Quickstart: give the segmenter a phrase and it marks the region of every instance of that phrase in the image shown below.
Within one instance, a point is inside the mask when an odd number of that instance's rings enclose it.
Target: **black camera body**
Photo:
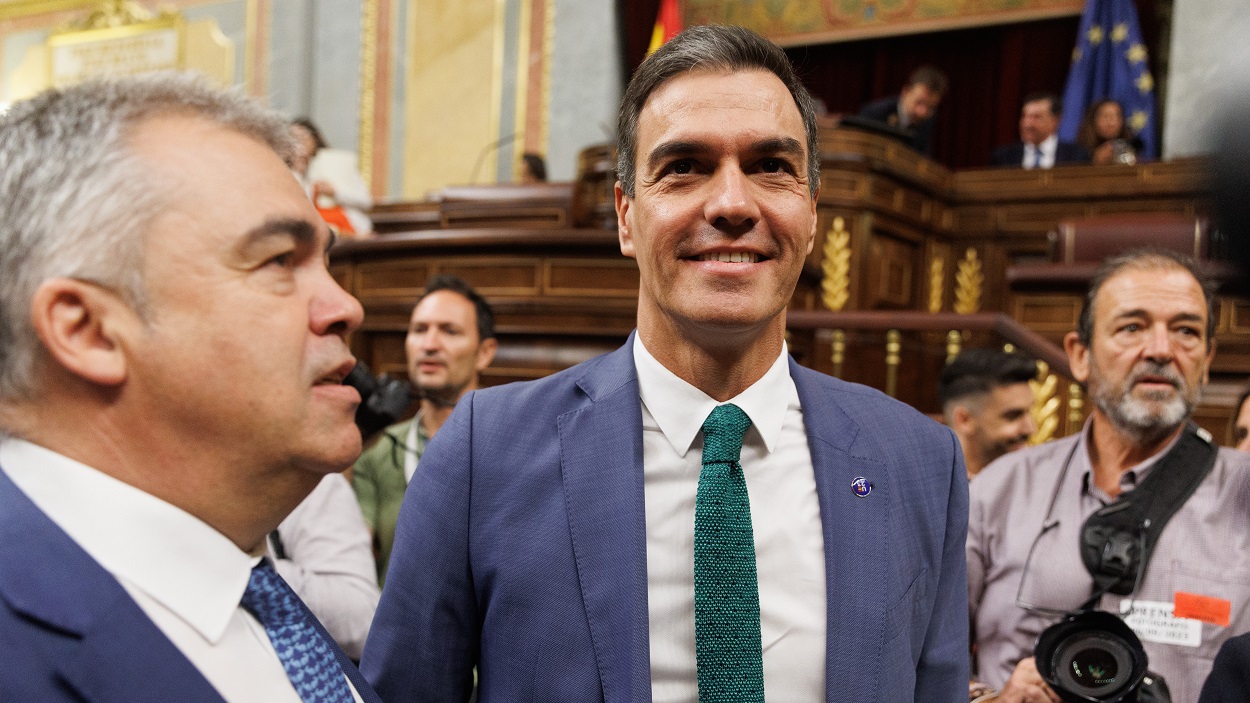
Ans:
[[[1034,656],[1039,673],[1045,682],[1067,703],[1171,703],[1170,693],[1163,679],[1147,671],[1148,659],[1140,640],[1120,617],[1104,611],[1086,610],[1070,613],[1041,633],[1035,647]]]
[[[357,389],[363,399],[356,412],[355,421],[362,435],[366,439],[401,419],[418,396],[406,380],[394,379],[384,374],[375,379],[369,367],[363,362],[358,362],[349,375],[345,378],[344,383]]]

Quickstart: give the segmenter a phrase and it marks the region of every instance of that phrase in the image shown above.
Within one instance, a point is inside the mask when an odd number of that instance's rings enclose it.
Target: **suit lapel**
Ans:
[[[559,430],[562,478],[577,570],[606,702],[650,700],[645,514],[642,461],[641,410],[636,373],[632,362],[632,334],[626,345],[591,367],[577,383],[590,402],[559,417]]]
[[[175,700],[192,702],[222,702],[221,696],[142,611],[121,585],[54,523],[0,469],[0,564],[0,593],[12,608],[47,629],[50,637],[60,637],[54,661],[47,662],[86,700]]]
[[[889,579],[887,550],[891,548],[888,517],[892,491],[886,466],[878,459],[857,453],[854,443],[860,428],[838,404],[838,382],[791,362],[791,372],[800,396],[819,498],[826,564],[827,644],[826,675],[828,700],[873,701],[876,697],[876,682],[883,632],[879,627],[865,627],[865,623],[885,623],[886,603],[881,585]],[[871,492],[861,498],[852,488],[853,481],[864,478],[873,486]]]

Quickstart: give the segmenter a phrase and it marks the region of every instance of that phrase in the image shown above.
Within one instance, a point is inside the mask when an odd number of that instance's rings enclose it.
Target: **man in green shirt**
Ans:
[[[491,364],[497,348],[492,311],[487,301],[460,278],[449,275],[439,275],[431,278],[413,310],[405,343],[409,378],[420,395],[420,408],[415,418],[388,427],[373,446],[364,453],[354,466],[352,482],[364,516],[372,532],[377,550],[378,582],[383,585],[394,538],[396,522],[405,491],[427,442],[445,422],[462,395],[478,387],[480,371]]]

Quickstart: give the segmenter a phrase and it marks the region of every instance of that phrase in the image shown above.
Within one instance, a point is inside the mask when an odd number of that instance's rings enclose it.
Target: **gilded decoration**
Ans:
[[[367,186],[372,190],[373,160],[375,139],[374,126],[374,108],[376,100],[379,0],[364,0],[362,4],[362,24],[360,78],[361,82],[359,136],[359,170]]]
[[[683,0],[683,27],[704,24],[728,24],[746,27],[762,34],[784,46],[794,46],[847,40],[873,36],[885,36],[953,28],[989,25],[1080,14],[1084,6],[1084,0],[823,0],[808,2],[794,2],[790,0]]]
[[[945,259],[941,256],[935,256],[930,262],[930,273],[929,292],[928,311],[931,313],[936,313],[941,311],[943,305],[945,265]]]
[[[108,2],[82,3],[83,12],[51,30],[46,41],[31,47],[6,72],[6,91],[0,99],[10,102],[30,97],[49,87],[71,85],[95,76],[128,75],[156,70],[191,69],[207,75],[223,85],[236,84],[233,42],[224,36],[214,19],[187,22],[178,11],[166,9],[156,13],[140,3],[129,0],[109,0]],[[25,6],[27,13],[34,12],[35,5]]]
[[[1036,429],[1029,439],[1029,443],[1034,445],[1043,443],[1054,438],[1058,429],[1060,402],[1057,393],[1059,380],[1057,374],[1051,373],[1047,363],[1038,360],[1038,376],[1028,382],[1035,398],[1030,410]]]
[[[958,263],[955,280],[956,284],[955,293],[954,312],[961,314],[970,314],[978,312],[980,308],[984,278],[982,271],[982,264],[974,248],[970,247],[966,250],[964,258]]]
[[[851,247],[850,246],[850,234],[845,228],[845,220],[841,217],[835,217],[831,229],[826,235],[823,251],[822,269],[823,273],[822,288],[822,301],[826,308],[832,311],[841,311],[849,300]]]
[[[1084,421],[1084,399],[1082,387],[1079,383],[1074,382],[1069,384],[1068,395],[1068,429],[1069,433],[1073,433],[1077,431]]]

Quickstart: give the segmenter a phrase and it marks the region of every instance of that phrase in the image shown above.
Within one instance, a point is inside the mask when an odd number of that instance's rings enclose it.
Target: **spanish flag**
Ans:
[[[649,55],[675,36],[682,30],[682,19],[678,0],[661,0],[649,47],[647,53]]]

